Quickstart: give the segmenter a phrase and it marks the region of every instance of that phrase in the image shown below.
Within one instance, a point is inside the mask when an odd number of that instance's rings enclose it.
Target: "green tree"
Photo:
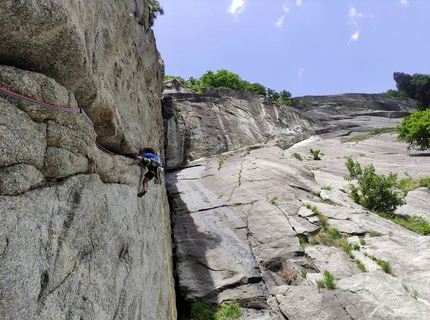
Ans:
[[[221,69],[214,73],[211,71],[206,72],[200,79],[200,81],[203,87],[227,88],[235,90],[241,90],[243,87],[242,82],[238,74],[230,72],[225,69]]]
[[[267,92],[266,97],[269,99],[274,100],[278,100],[280,97],[279,93],[272,89],[268,88],[267,87]]]
[[[187,81],[186,83],[191,86],[194,87],[201,87],[201,85],[200,80],[193,77],[190,77]]]
[[[407,97],[417,100],[417,106],[419,110],[423,110],[430,107],[430,75],[420,74],[417,73],[412,75],[400,72],[395,72],[393,75],[398,91],[406,93]]]
[[[396,127],[395,130],[398,134],[397,139],[401,141],[405,141],[409,144],[408,148],[411,148],[419,150],[423,150],[430,149],[430,109],[422,111],[413,113],[402,120],[401,124]]]
[[[419,103],[418,106],[418,110],[422,110],[426,109],[430,107],[430,75],[418,74],[414,74],[412,77],[411,84],[416,87],[415,88],[415,99],[417,99]]]
[[[262,85],[258,83],[252,83],[252,84],[246,81],[244,81],[244,86],[243,90],[252,92],[258,94],[266,96],[266,88]]]
[[[388,91],[384,93],[386,96],[393,97],[402,97],[406,98],[408,97],[406,92],[404,91],[400,91],[389,89]]]

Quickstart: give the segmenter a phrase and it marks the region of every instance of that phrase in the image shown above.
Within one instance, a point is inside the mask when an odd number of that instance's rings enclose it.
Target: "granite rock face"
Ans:
[[[162,120],[159,115],[161,94],[161,82],[164,75],[164,64],[155,46],[155,39],[148,20],[149,12],[148,1],[89,1],[79,0],[70,2],[57,0],[39,1],[5,0],[0,2],[0,27],[2,31],[0,35],[0,65],[6,65],[43,74],[53,79],[73,94],[80,105],[90,116],[95,123],[99,143],[115,151],[133,152],[142,147],[157,135],[160,139],[157,143],[162,143]]]
[[[406,150],[407,145],[396,141],[394,134],[384,134],[359,143],[342,141],[346,137],[325,135],[315,136],[284,151],[273,143],[240,149],[218,156],[195,160],[189,167],[167,174],[167,186],[173,201],[173,233],[176,246],[176,261],[180,293],[185,302],[205,298],[217,303],[239,302],[247,315],[241,319],[253,319],[251,310],[260,312],[261,319],[424,319],[430,311],[428,269],[430,237],[421,236],[375,214],[352,202],[348,195],[348,182],[342,178],[346,174],[345,157],[349,156],[363,164],[374,163],[377,173],[398,172],[401,176],[405,168],[411,177],[430,176],[425,157],[415,157]],[[326,223],[343,234],[346,241],[356,246],[352,258],[340,247],[312,244],[316,235],[323,231],[321,220],[312,207],[327,218]],[[336,289],[317,289],[317,281],[323,280],[326,269],[334,276]],[[428,203],[411,202],[401,206],[398,211],[426,210]],[[320,161],[305,156],[313,146],[325,152]],[[385,273],[374,259],[388,262],[392,273]],[[429,189],[420,188],[417,192],[429,195]],[[366,272],[359,270],[357,260],[365,266]],[[302,155],[304,160],[300,161],[293,157],[295,153]],[[410,167],[404,168],[411,158],[415,161]],[[385,152],[390,149],[393,157],[387,158]]]
[[[202,158],[188,157],[189,164],[167,173],[166,182],[173,209],[173,233],[180,299],[190,302],[203,298],[219,304],[238,301],[244,312],[243,319],[426,319],[430,311],[428,270],[430,238],[421,236],[375,214],[353,202],[349,196],[348,182],[343,177],[348,174],[346,158],[350,156],[364,166],[373,162],[377,174],[399,173],[399,178],[430,176],[426,157],[407,150],[407,144],[396,141],[395,133],[386,133],[357,142],[349,140],[377,128],[392,128],[401,122],[401,117],[415,111],[412,100],[393,100],[380,95],[349,94],[330,97],[302,97],[307,106],[278,106],[246,93],[233,93],[221,90],[200,95],[176,94],[164,98],[166,110],[170,111],[169,130],[179,129],[187,138],[180,147],[174,136],[168,135],[168,150],[174,149],[178,163],[184,149]],[[409,192],[405,203],[395,213],[406,217],[413,212],[428,220],[428,187]],[[317,244],[317,235],[324,231],[327,224],[343,234],[345,244],[349,243],[356,248],[350,256],[340,247]],[[317,287],[327,269],[334,276],[335,290]],[[214,130],[218,130],[220,137],[229,141],[218,148]],[[391,273],[385,273],[377,261],[389,262]],[[314,160],[310,150],[320,150],[321,160]],[[294,123],[292,137],[288,133]]]
[[[177,80],[169,80],[163,93],[164,109],[163,117],[165,122],[166,137],[165,146],[168,166],[172,167],[180,165],[202,157],[217,154],[260,143],[276,140],[279,146],[284,149],[313,135],[341,130],[358,131],[369,131],[373,129],[371,124],[358,123],[350,120],[370,116],[375,119],[392,119],[402,117],[415,111],[414,101],[410,99],[395,99],[379,94],[346,94],[342,95],[297,97],[303,103],[292,106],[281,105],[277,102],[270,101],[261,96],[252,93],[227,89],[213,89],[203,88],[201,94],[193,94]],[[372,125],[378,127],[376,120]]]
[[[0,93],[0,319],[174,319],[176,315],[171,259],[169,207],[165,188],[152,183],[144,199],[135,196],[141,190],[142,169],[129,158],[105,153],[96,148],[96,142],[115,153],[136,152],[144,146],[151,146],[163,155],[163,131],[160,98],[164,69],[149,23],[148,1],[121,1],[0,1],[0,87],[48,104],[62,107],[63,111],[42,107]],[[80,106],[91,117],[94,126],[80,113],[63,112]]]

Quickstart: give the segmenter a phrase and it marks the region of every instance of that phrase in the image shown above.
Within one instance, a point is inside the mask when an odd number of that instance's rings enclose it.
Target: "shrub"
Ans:
[[[382,213],[392,217],[397,207],[405,203],[403,200],[393,188],[396,184],[397,174],[390,172],[388,176],[380,175],[375,174],[375,170],[373,164],[369,164],[363,170],[358,162],[354,162],[351,157],[348,157],[346,164],[350,175],[344,177],[347,181],[357,180],[357,186],[351,183],[350,184],[351,196],[354,201],[362,205],[372,211],[378,213]]]
[[[218,308],[218,309],[215,314],[215,319],[218,320],[233,320],[238,318],[242,315],[242,311],[240,308],[239,304],[235,301],[232,302],[232,303],[224,305]]]
[[[397,138],[398,140],[407,142],[409,144],[408,149],[412,148],[419,150],[425,150],[430,148],[430,109],[419,112],[415,112],[408,116],[403,119],[400,125],[396,126],[395,130],[398,134]]]
[[[202,300],[193,303],[191,309],[191,319],[196,320],[215,320],[215,315],[216,309],[211,303],[206,300]]]
[[[232,303],[221,306],[216,307],[206,300],[200,300],[202,301],[197,301],[192,304],[191,311],[191,320],[231,320],[238,319],[242,315],[242,311],[238,303],[234,300]]]
[[[293,156],[298,160],[302,161],[303,160],[302,156],[298,153],[293,153]]]
[[[316,150],[310,149],[310,152],[313,158],[313,160],[321,160],[320,155],[320,150]],[[322,157],[322,154],[321,155]]]

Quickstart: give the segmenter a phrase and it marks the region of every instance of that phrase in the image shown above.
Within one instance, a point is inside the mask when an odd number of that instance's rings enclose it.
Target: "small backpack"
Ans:
[[[152,153],[144,153],[139,156],[151,159],[156,165],[157,167],[156,173],[154,181],[155,184],[160,184],[161,186],[162,180],[161,173],[164,169],[163,170],[162,164],[160,158]]]

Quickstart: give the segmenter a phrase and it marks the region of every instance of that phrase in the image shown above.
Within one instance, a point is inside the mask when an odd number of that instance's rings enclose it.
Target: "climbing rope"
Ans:
[[[166,262],[167,264],[167,273],[169,289],[170,297],[171,314],[172,320],[176,319],[175,318],[175,303],[173,290],[173,286],[171,276],[172,276],[171,267],[171,258],[169,253],[169,249],[166,229],[165,216],[163,198],[161,194],[161,186],[159,183],[158,188],[158,195],[159,195],[161,211],[163,231],[164,237]]]
[[[171,267],[170,263],[171,259],[169,252],[168,239],[167,240],[165,217],[164,206],[163,199],[161,193],[161,186],[159,183],[158,188],[160,201],[160,205],[162,216],[162,222],[164,238],[165,252],[167,267],[167,271],[169,290],[170,295],[171,315],[173,320],[175,319],[175,306],[174,299],[173,286],[171,276]],[[94,124],[88,115],[84,111],[81,107],[77,108],[71,108],[63,107],[43,102],[24,96],[1,87],[0,88],[0,92],[6,95],[23,101],[43,107],[55,110],[67,112],[77,113],[81,113],[88,122],[94,127]],[[117,154],[103,147],[99,143],[95,142],[96,147],[103,152],[113,156]]]
[[[1,87],[0,88],[0,92],[6,95],[26,102],[46,108],[52,109],[54,110],[75,113],[81,113],[84,117],[90,124],[90,125],[94,127],[94,124],[90,118],[81,107],[77,108],[69,108],[55,105],[42,102],[20,94],[14,92]],[[103,147],[99,143],[95,142],[96,147],[103,152],[113,156],[117,154]]]
[[[86,114],[82,108],[68,108],[50,104],[33,99],[19,94],[11,91],[4,88],[0,87],[0,93],[13,97],[17,99],[22,100],[28,102],[32,104],[38,105],[43,107],[60,111],[76,113],[82,113],[84,117],[90,124],[90,125],[94,127],[94,125],[92,121],[88,115]]]

